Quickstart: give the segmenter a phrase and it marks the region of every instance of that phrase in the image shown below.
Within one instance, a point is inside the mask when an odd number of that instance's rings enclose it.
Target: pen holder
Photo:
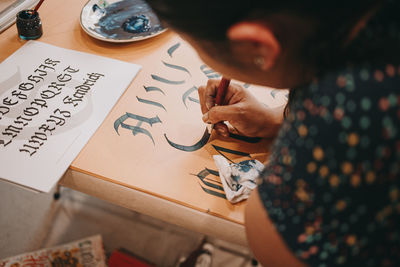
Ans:
[[[41,37],[43,32],[42,29],[42,24],[38,12],[33,10],[21,10],[16,16],[16,23],[19,37],[24,40],[32,40],[37,39]]]

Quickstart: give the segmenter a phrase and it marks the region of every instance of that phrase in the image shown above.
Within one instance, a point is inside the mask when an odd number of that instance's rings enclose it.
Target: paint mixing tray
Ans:
[[[158,18],[147,3],[143,0],[89,0],[83,8],[81,14],[80,23],[85,32],[97,39],[110,42],[130,42],[142,40],[150,38],[160,34],[166,30],[162,25]]]

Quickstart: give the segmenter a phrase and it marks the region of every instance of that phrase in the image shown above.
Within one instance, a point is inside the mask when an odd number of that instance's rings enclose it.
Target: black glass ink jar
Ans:
[[[33,10],[22,10],[17,14],[16,19],[16,23],[19,37],[24,40],[32,40],[37,39],[41,37],[43,32],[42,29],[42,24],[38,12]]]

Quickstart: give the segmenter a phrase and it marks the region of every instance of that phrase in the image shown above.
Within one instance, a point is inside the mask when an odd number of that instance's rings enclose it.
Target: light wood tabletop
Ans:
[[[60,0],[45,1],[40,10],[43,27],[43,35],[38,41],[65,48],[108,57],[141,65],[142,69],[100,127],[71,165],[60,182],[61,185],[80,191],[142,213],[192,230],[240,244],[246,245],[243,216],[245,203],[231,204],[225,198],[212,156],[221,154],[236,162],[244,159],[255,158],[263,162],[267,159],[270,140],[262,140],[257,143],[242,142],[235,139],[220,139],[212,134],[208,143],[200,149],[193,151],[182,151],[170,145],[174,142],[184,146],[193,145],[202,138],[205,126],[202,121],[196,89],[211,77],[212,70],[208,69],[197,56],[193,49],[174,33],[169,30],[153,38],[131,43],[111,43],[97,40],[89,36],[80,26],[80,13],[87,0],[64,1]],[[19,39],[14,25],[0,35],[0,63],[27,42]],[[250,86],[252,90],[270,105],[281,105],[286,101],[284,93],[269,89]],[[134,127],[142,128],[142,134],[137,133]],[[147,120],[138,121],[138,116]],[[129,131],[126,125],[131,126]]]

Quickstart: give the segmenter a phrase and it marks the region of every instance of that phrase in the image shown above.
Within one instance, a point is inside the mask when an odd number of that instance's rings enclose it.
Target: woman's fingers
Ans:
[[[229,130],[227,125],[223,122],[219,122],[214,125],[214,131],[215,129],[218,133],[219,134],[224,137],[228,137],[229,135]]]
[[[199,87],[198,91],[200,104],[201,106],[201,110],[203,114],[206,113],[209,109],[215,105],[215,98],[216,92],[219,82],[219,80],[208,80],[207,84],[208,85]]]
[[[238,112],[238,106],[239,105],[235,104],[234,105],[220,106],[214,106],[203,115],[203,121],[209,124],[215,124],[222,121],[235,121],[235,120],[239,113]]]
[[[208,109],[205,103],[205,101],[204,92],[206,87],[204,86],[202,86],[198,88],[199,101],[200,101],[201,112],[204,114],[208,111]]]
[[[220,80],[210,79],[212,80],[208,80],[207,85],[199,87],[198,91],[200,104],[201,106],[201,110],[203,114],[215,106],[215,98]],[[223,105],[229,105],[237,103],[241,101],[245,94],[245,89],[238,85],[233,84],[229,86],[223,101]]]

